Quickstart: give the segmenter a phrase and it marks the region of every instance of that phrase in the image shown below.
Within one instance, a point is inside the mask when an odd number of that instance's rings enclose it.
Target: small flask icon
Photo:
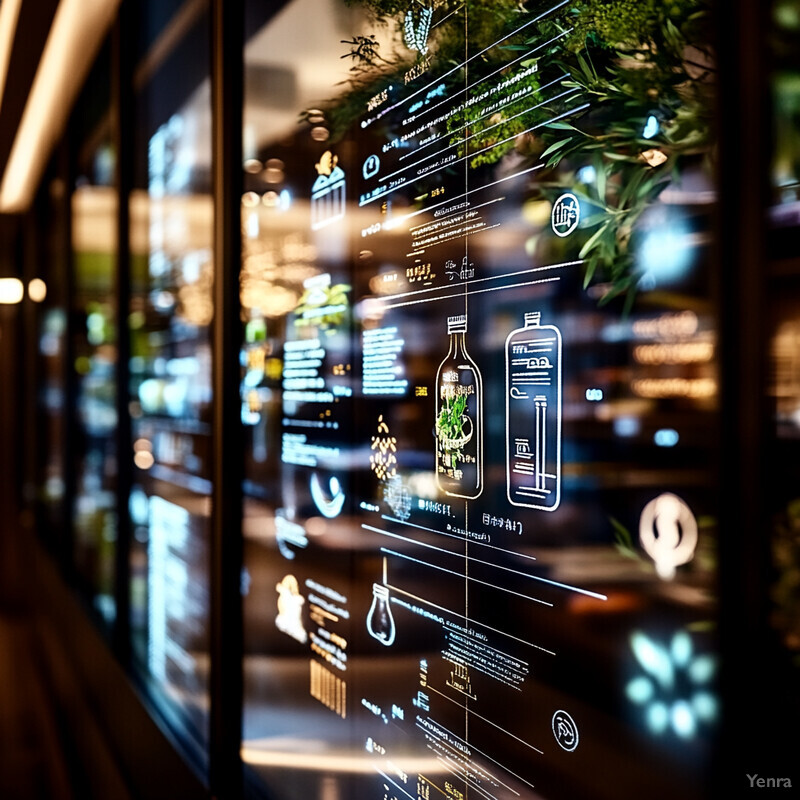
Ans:
[[[388,588],[380,583],[373,583],[373,601],[367,616],[367,629],[371,636],[386,646],[391,646],[395,639],[396,630],[394,620],[391,613]]]

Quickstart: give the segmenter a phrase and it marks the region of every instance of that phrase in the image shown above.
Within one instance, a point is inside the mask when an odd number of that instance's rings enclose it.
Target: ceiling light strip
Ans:
[[[22,212],[30,205],[53,146],[61,135],[73,103],[103,39],[114,18],[119,0],[60,0],[21,120],[0,189],[0,212]]]

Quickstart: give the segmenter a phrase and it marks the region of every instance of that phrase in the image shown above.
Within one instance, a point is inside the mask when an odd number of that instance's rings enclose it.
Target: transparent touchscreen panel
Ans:
[[[172,19],[159,28],[161,9],[144,4],[138,22],[141,36],[154,29],[159,32],[141,59],[139,73],[150,79],[142,82],[136,97],[136,135],[135,188],[130,198],[132,281],[130,314],[130,402],[133,438],[130,454],[135,468],[129,506],[133,530],[131,591],[133,647],[136,664],[158,706],[186,746],[195,749],[199,763],[205,764],[208,733],[209,615],[209,541],[211,501],[210,428],[212,394],[211,383],[212,260],[211,125],[207,11],[202,10],[181,22],[183,38],[175,42]]]
[[[260,3],[248,3],[241,295],[244,314],[241,397],[246,447],[244,760],[263,795],[290,798],[613,798],[702,796],[717,733],[715,598],[717,367],[710,270],[714,189],[709,161],[713,101],[703,2],[665,5],[581,2],[294,2],[272,14]]]

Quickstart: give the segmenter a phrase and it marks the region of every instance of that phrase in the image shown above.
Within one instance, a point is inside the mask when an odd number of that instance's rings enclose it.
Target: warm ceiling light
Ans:
[[[0,303],[5,304],[16,304],[22,301],[24,294],[24,287],[22,282],[16,278],[0,278]]]
[[[31,300],[38,303],[45,300],[47,293],[47,287],[45,282],[39,278],[34,278],[29,282],[28,289],[28,295]]]
[[[114,18],[119,0],[61,0],[55,15],[17,132],[0,189],[0,212],[21,212],[29,206],[53,146],[61,135],[73,101],[82,84],[105,34]],[[9,0],[3,0],[2,9]]]
[[[22,0],[4,0],[0,5],[0,101],[1,103],[6,83],[12,47],[17,25]]]

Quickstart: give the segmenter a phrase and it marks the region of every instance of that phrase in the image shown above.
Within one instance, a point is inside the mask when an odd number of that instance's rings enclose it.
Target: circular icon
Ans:
[[[647,503],[642,512],[640,520],[640,541],[642,546],[655,563],[658,574],[663,580],[671,580],[675,575],[676,567],[687,563],[693,559],[698,540],[698,527],[694,516],[685,502],[675,494],[665,493]]]
[[[563,238],[571,234],[578,226],[580,219],[580,205],[576,196],[570,193],[565,193],[559,197],[553,207],[551,217],[551,227],[556,235]]]
[[[368,179],[374,176],[378,173],[380,166],[380,160],[378,156],[373,154],[366,159],[363,165],[362,172],[364,179]]]
[[[554,737],[561,748],[568,752],[572,752],[577,748],[579,741],[579,734],[577,726],[572,717],[566,711],[560,710],[554,714],[552,721],[552,729]]]

